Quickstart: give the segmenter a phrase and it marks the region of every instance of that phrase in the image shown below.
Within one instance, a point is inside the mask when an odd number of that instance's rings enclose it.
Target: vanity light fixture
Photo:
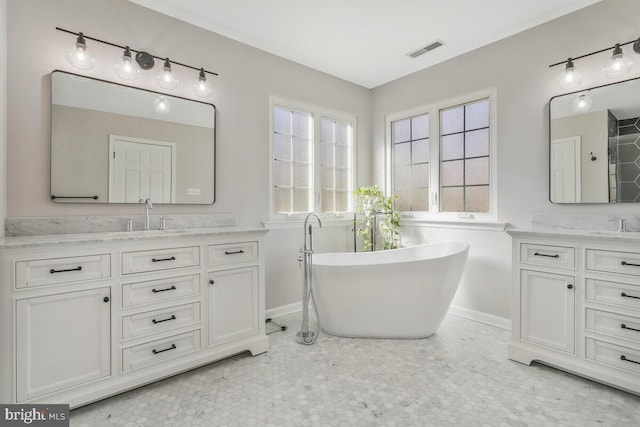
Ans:
[[[204,69],[201,69],[199,73],[198,80],[194,83],[193,88],[194,94],[200,97],[205,98],[211,95],[213,88],[210,82],[206,78],[205,74]]]
[[[115,65],[114,70],[119,77],[125,80],[136,80],[141,70],[149,70],[154,68],[156,58],[162,62],[163,66],[157,73],[157,79],[159,86],[170,91],[178,87],[179,82],[172,70],[172,64],[192,69],[199,72],[198,77],[193,86],[194,93],[200,97],[205,98],[211,95],[213,89],[210,81],[206,78],[206,74],[217,76],[218,74],[200,67],[196,67],[156,56],[144,51],[140,51],[99,39],[87,36],[80,32],[74,32],[56,26],[57,30],[77,36],[77,41],[67,55],[69,62],[76,68],[84,70],[90,70],[95,63],[95,58],[86,45],[86,39],[112,46],[124,50],[123,55]],[[132,59],[132,52],[136,53]]]
[[[575,112],[585,112],[589,110],[592,104],[592,99],[584,93],[575,98],[571,105],[572,110]]]
[[[565,69],[564,69],[559,78],[559,82],[560,86],[564,89],[572,89],[576,87],[581,83],[582,79],[582,75],[579,70],[575,68],[572,58],[568,58]]]
[[[620,44],[616,44],[611,55],[604,64],[603,71],[604,75],[608,78],[614,79],[615,78],[622,77],[629,73],[633,65],[633,61],[629,55],[624,54]]]
[[[138,78],[140,71],[140,66],[132,58],[131,52],[129,46],[126,46],[125,50],[121,59],[121,60],[116,63],[114,67],[116,74],[121,78],[125,80],[134,80]]]
[[[170,59],[166,58],[164,62],[163,68],[156,73],[156,78],[159,86],[165,89],[170,90],[174,90],[178,85],[179,81],[175,76],[172,71]]]
[[[631,69],[633,62],[629,55],[623,54],[622,47],[626,45],[633,44],[633,50],[640,55],[640,38],[622,43],[617,43],[613,46],[579,56],[571,57],[566,60],[549,65],[550,68],[561,65],[565,65],[565,70],[561,74],[558,82],[563,89],[572,89],[578,86],[582,80],[582,76],[577,70],[574,64],[574,61],[597,54],[613,50],[611,55],[607,60],[603,68],[603,72],[606,77],[613,79],[625,76]]]
[[[82,32],[79,32],[75,43],[68,51],[66,56],[71,65],[78,69],[87,70],[91,69],[95,63],[95,58],[93,54],[86,44],[85,38]]]

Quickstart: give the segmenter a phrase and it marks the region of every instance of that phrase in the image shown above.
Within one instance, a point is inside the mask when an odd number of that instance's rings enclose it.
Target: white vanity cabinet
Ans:
[[[509,359],[527,364],[538,361],[635,393],[640,393],[640,240],[632,235],[580,232],[551,232],[524,230],[510,230],[513,241],[512,337],[509,347]]]
[[[135,237],[122,233],[37,237],[5,238],[0,246],[0,347],[8,349],[0,354],[0,402],[69,403],[72,408],[245,351],[257,354],[267,351],[268,343],[264,326],[264,267],[261,255],[264,230],[233,230],[195,229],[179,233],[136,233]]]

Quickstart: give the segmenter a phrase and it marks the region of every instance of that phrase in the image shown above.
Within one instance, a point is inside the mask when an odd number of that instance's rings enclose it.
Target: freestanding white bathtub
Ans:
[[[449,308],[461,278],[469,250],[469,244],[460,242],[446,242],[375,252],[313,254],[312,287],[322,329],[328,334],[347,337],[392,338],[425,338],[436,332]]]

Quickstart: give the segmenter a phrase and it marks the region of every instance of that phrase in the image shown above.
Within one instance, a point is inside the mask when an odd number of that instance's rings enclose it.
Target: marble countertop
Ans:
[[[573,238],[609,241],[617,241],[635,243],[640,243],[640,232],[623,232],[600,230],[561,229],[511,229],[506,232],[514,237],[558,237]]]
[[[24,236],[6,237],[0,238],[0,249],[19,248],[26,248],[79,243],[100,243],[124,241],[141,241],[155,239],[171,239],[185,237],[192,237],[231,234],[253,232],[265,233],[268,231],[263,228],[246,228],[225,226],[223,227],[213,227],[191,228],[162,230],[105,232],[91,233],[37,235]]]

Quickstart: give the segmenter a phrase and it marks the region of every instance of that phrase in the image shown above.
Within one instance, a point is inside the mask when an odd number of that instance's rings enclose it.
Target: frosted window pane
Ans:
[[[412,187],[428,187],[429,183],[429,164],[419,164],[412,166]]]
[[[349,163],[349,146],[337,145],[335,147],[335,153],[336,157],[335,159],[337,167],[342,167],[346,168],[351,166]]]
[[[281,160],[291,160],[291,138],[290,136],[274,134],[274,158]]]
[[[334,142],[333,132],[333,128],[334,122],[329,120],[323,119],[321,121],[321,142]]]
[[[311,114],[296,112],[294,110],[293,114],[292,123],[293,135],[303,137],[309,139],[311,136]]]
[[[321,175],[322,181],[322,187],[330,189],[335,188],[334,181],[334,168],[322,167]]]
[[[465,184],[469,185],[488,184],[489,182],[489,164],[487,156],[482,158],[472,159],[466,160],[465,171]]]
[[[311,170],[310,165],[304,164],[294,164],[293,171],[293,178],[294,180],[293,185],[299,187],[309,187],[309,175]]]
[[[287,162],[275,161],[274,164],[274,185],[290,187],[291,185],[291,163]]]
[[[411,166],[400,166],[395,168],[394,184],[396,188],[403,188],[410,187],[411,183]]]
[[[429,117],[426,113],[425,115],[415,117],[411,119],[412,123],[412,132],[411,137],[413,140],[427,138],[429,137]]]
[[[429,145],[430,147],[429,139],[421,139],[423,140],[413,141],[412,144],[412,163],[422,163],[429,162],[430,158],[430,150]]]
[[[489,212],[489,186],[480,186],[478,187],[466,187],[466,212]]]
[[[274,208],[276,212],[291,212],[291,189],[274,188]]]
[[[442,137],[442,160],[446,160],[459,159],[463,158],[464,154],[464,134],[460,133],[461,134],[455,134]]]
[[[322,211],[325,212],[331,212],[335,211],[334,205],[333,192],[334,191],[328,190],[323,190],[322,193]]]
[[[349,125],[345,123],[337,122],[335,124],[335,139],[336,143],[341,144],[347,145],[349,142]]]
[[[455,188],[442,188],[441,193],[441,201],[442,211],[447,212],[464,212],[463,195],[463,190],[460,186]]]
[[[311,161],[310,154],[310,141],[307,139],[293,138],[293,156],[295,161],[304,162],[308,163]]]
[[[457,132],[460,132],[464,130],[464,108],[465,107],[461,106],[441,111],[441,134],[444,135]]]
[[[473,157],[489,155],[489,129],[483,129],[481,130],[473,131],[466,133],[465,141],[466,147],[466,157]]]
[[[429,193],[428,189],[424,188],[418,188],[412,190],[412,210],[425,211],[429,210],[429,206],[428,197]]]
[[[309,198],[310,191],[305,189],[293,189],[293,211],[298,212],[306,212],[310,211],[310,207]]]
[[[276,107],[274,110],[274,131],[278,133],[290,135],[291,133],[291,123],[292,118],[291,112],[292,111]]]
[[[349,193],[346,191],[337,191],[335,194],[335,210],[339,212],[343,212],[348,211],[350,210],[349,203]]]
[[[489,100],[482,100],[477,102],[471,103],[466,105],[465,118],[465,129],[468,130],[481,128],[489,126]]]
[[[333,152],[334,150],[334,144],[327,143],[323,143],[322,145],[321,143],[321,162],[323,165],[334,166]]]
[[[395,143],[409,141],[410,139],[410,119],[406,119],[394,122],[393,123],[393,142]]]
[[[410,150],[411,144],[407,143],[400,144],[394,144],[394,163],[396,166],[401,165],[406,165],[411,163],[411,155]]]
[[[411,190],[396,190],[394,194],[398,196],[394,201],[395,210],[402,211],[409,211],[410,209],[411,194]]]
[[[444,186],[463,185],[463,160],[456,161],[444,162],[441,164],[442,184]]]

